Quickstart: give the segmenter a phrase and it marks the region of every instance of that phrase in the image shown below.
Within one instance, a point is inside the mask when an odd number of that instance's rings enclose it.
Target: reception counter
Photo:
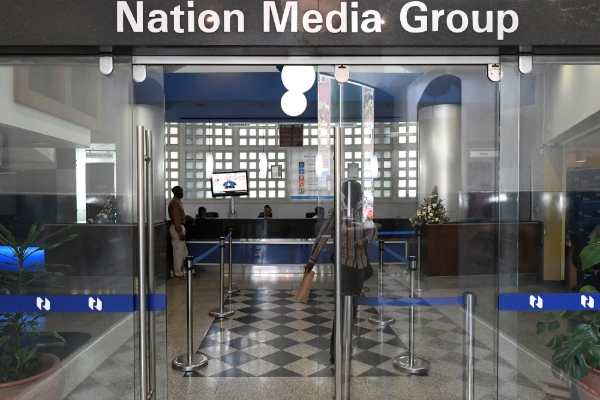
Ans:
[[[189,253],[195,257],[201,256],[217,243],[219,237],[227,235],[232,228],[233,248],[233,263],[253,265],[259,264],[278,265],[304,265],[308,260],[314,240],[322,226],[323,220],[311,219],[205,219],[196,221],[195,225],[186,225]],[[416,243],[416,237],[407,219],[380,219],[374,221],[382,235],[380,237],[392,251],[404,259],[410,251],[409,244]],[[316,262],[321,263],[331,263],[331,256],[333,252],[333,241],[329,241]],[[201,259],[197,264],[219,264],[220,253],[216,251]],[[377,245],[370,245],[368,249],[370,262],[379,263],[379,254]],[[403,262],[396,257],[388,253],[384,257],[384,262]],[[225,262],[229,263],[229,251],[225,250]]]

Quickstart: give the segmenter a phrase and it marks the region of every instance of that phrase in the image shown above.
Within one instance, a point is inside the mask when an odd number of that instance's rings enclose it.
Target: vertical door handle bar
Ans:
[[[145,224],[145,165],[144,126],[136,126],[137,150],[137,178],[138,244],[138,259],[139,321],[139,356],[140,360],[139,364],[140,370],[140,400],[147,400],[148,393],[147,350],[147,321],[146,310],[147,312],[146,294],[147,290],[146,285],[145,267],[146,249],[145,243],[146,239]]]
[[[154,242],[153,193],[153,180],[154,176],[153,165],[153,151],[152,130],[145,130],[145,146],[146,152],[145,161],[146,169],[145,173],[146,181],[146,190],[145,194],[146,200],[147,242],[146,252],[147,256],[148,282],[148,295],[155,294],[155,275],[154,252]],[[148,314],[148,360],[149,382],[149,393],[152,394],[156,393],[156,363],[155,320],[155,312],[151,310]]]
[[[342,162],[341,151],[341,129],[339,126],[334,128],[334,201],[335,223],[335,261],[334,265],[335,273],[335,312],[334,321],[336,329],[335,330],[334,346],[335,350],[335,398],[338,399],[348,400],[342,397],[343,380],[342,361],[342,281],[341,275],[342,271],[341,262],[341,226],[343,218],[342,209],[341,189],[342,181],[341,166]],[[341,121],[341,112],[340,114],[340,123]]]

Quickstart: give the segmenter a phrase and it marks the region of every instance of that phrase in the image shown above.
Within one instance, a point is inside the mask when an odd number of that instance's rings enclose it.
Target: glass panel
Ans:
[[[344,199],[345,213],[362,238],[369,237],[369,230],[377,227],[378,235],[373,244],[365,244],[376,276],[364,282],[347,270],[347,286],[342,290],[361,296],[361,286],[369,289],[358,300],[357,318],[354,322],[352,365],[353,376],[379,376],[373,368],[398,378],[373,377],[379,398],[396,398],[404,386],[400,381],[405,374],[393,365],[409,361],[398,357],[404,355],[409,344],[409,307],[400,305],[409,295],[408,256],[421,256],[413,262],[420,267],[414,274],[419,290],[415,297],[441,298],[436,305],[423,305],[413,308],[416,356],[427,361],[432,385],[427,385],[432,398],[463,397],[464,312],[461,308],[463,293],[472,291],[478,297],[475,318],[486,325],[476,331],[475,352],[478,356],[475,366],[476,398],[503,398],[497,394],[497,293],[498,274],[494,266],[497,261],[498,213],[497,158],[474,159],[469,152],[475,143],[498,149],[498,87],[487,78],[487,65],[466,66],[411,66],[407,69],[370,66],[352,66],[351,81],[340,85],[326,77],[330,69],[322,67],[320,80],[329,82],[330,119],[342,128],[343,175],[358,182],[361,192],[358,207],[353,207],[354,200]],[[402,82],[395,90],[403,95],[393,99],[394,107],[387,107],[375,94],[384,82]],[[344,240],[357,255],[357,240]],[[348,235],[347,220],[341,225],[342,235]],[[448,376],[440,372],[446,368],[453,372]],[[320,109],[324,108],[322,95],[319,99]],[[398,301],[398,306],[388,305],[391,300]],[[384,241],[381,253],[377,241]],[[364,365],[373,354],[372,364]],[[353,212],[348,210],[361,210],[358,216]],[[360,172],[353,169],[360,164]],[[492,247],[485,247],[491,239]]]
[[[0,58],[0,96],[3,105],[0,109],[1,140],[0,223],[14,238],[21,251],[40,250],[18,265],[2,265],[0,283],[2,296],[26,294],[33,297],[42,313],[0,312],[0,355],[14,357],[9,346],[30,346],[39,343],[62,343],[61,347],[42,346],[29,348],[38,350],[37,360],[21,360],[25,365],[44,364],[43,359],[54,358],[61,361],[61,367],[34,390],[37,394],[13,393],[14,398],[50,398],[53,390],[56,398],[74,398],[80,396],[133,399],[137,381],[136,361],[137,315],[133,311],[134,297],[137,293],[135,255],[135,185],[133,127],[141,118],[134,114],[131,58],[114,56],[114,70],[109,77],[98,72],[98,57],[58,58]],[[165,238],[165,158],[177,160],[179,153],[165,154],[164,141],[175,142],[184,134],[176,125],[165,127],[162,107],[156,107],[157,125],[142,124],[153,130],[155,170],[153,201],[157,209],[155,234],[156,238]],[[32,341],[7,338],[15,321],[20,321]],[[107,371],[119,371],[118,392],[107,389],[117,379],[101,380]],[[0,369],[12,373],[30,377],[31,370]],[[34,241],[30,230],[33,225],[44,228]],[[166,385],[157,389],[156,395],[163,399],[167,397]],[[7,277],[14,277],[18,269],[21,279],[8,285]],[[158,251],[157,262],[164,264],[164,252]],[[58,334],[39,337],[36,330]],[[159,357],[166,358],[164,339]],[[3,257],[11,252],[8,247],[2,246]],[[166,380],[166,363],[159,372]],[[61,304],[57,295],[71,298]],[[55,249],[41,247],[61,243]],[[116,312],[113,304],[125,305]],[[122,300],[114,300],[115,295],[125,296]],[[7,379],[0,371],[0,382]],[[155,77],[151,68],[147,77]]]
[[[519,73],[517,57],[504,57],[502,61],[504,76],[500,83],[501,115],[499,180],[500,184],[499,213],[502,239],[499,245],[500,298],[499,334],[508,340],[499,340],[499,352],[514,372],[498,390],[498,398],[517,399],[530,395],[532,382],[538,392],[547,393],[550,388],[566,398],[595,398],[598,394],[589,389],[593,373],[590,369],[599,357],[585,354],[585,346],[597,349],[598,343],[593,339],[577,335],[587,329],[596,332],[595,319],[598,298],[588,294],[600,290],[597,274],[599,258],[594,254],[600,223],[600,163],[600,134],[596,128],[600,109],[596,94],[599,87],[600,57],[534,57],[533,71],[526,75]],[[555,379],[557,370],[562,374],[562,380]],[[559,362],[563,353],[565,363]],[[529,367],[533,361],[537,368]]]

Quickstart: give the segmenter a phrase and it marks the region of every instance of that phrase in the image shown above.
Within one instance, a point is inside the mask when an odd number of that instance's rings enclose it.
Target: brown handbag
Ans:
[[[296,301],[306,303],[308,299],[314,278],[315,274],[314,270],[304,274],[301,282],[298,289],[295,299]]]

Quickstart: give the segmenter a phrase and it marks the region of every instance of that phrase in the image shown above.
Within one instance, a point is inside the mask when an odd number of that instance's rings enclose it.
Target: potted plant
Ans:
[[[26,391],[28,399],[52,399],[54,395],[61,398],[64,381],[62,374],[55,374],[59,367],[59,358],[51,354],[37,352],[40,347],[56,347],[65,345],[65,340],[57,332],[44,332],[40,330],[40,318],[46,314],[43,312],[0,312],[0,398],[5,399],[15,398]],[[45,237],[41,244],[33,245],[45,228],[45,225],[32,225],[26,238],[21,243],[0,223],[0,244],[9,249],[9,253],[0,262],[5,267],[0,272],[0,287],[4,288],[12,295],[24,295],[28,287],[36,282],[48,279],[61,274],[48,271],[46,267],[57,266],[34,260],[39,252],[52,249],[75,239],[79,235],[73,234],[61,238],[57,236],[71,227],[59,230]],[[42,389],[30,390],[49,376],[55,376]],[[52,337],[52,341],[45,343],[35,342],[41,337]],[[39,390],[39,394],[33,393]]]
[[[554,313],[549,313],[544,316],[544,320],[537,323],[537,332],[556,331],[561,328],[561,320],[568,321],[567,332],[558,333],[545,345],[555,352],[552,356],[553,372],[560,379],[570,378],[577,381],[577,390],[581,400],[600,398],[600,371],[596,369],[600,367],[600,311],[579,311],[575,310],[560,312],[558,319]],[[583,248],[580,254],[583,271],[600,263],[600,239],[591,239],[590,244]],[[598,293],[597,287],[586,285],[581,288],[580,293]]]

